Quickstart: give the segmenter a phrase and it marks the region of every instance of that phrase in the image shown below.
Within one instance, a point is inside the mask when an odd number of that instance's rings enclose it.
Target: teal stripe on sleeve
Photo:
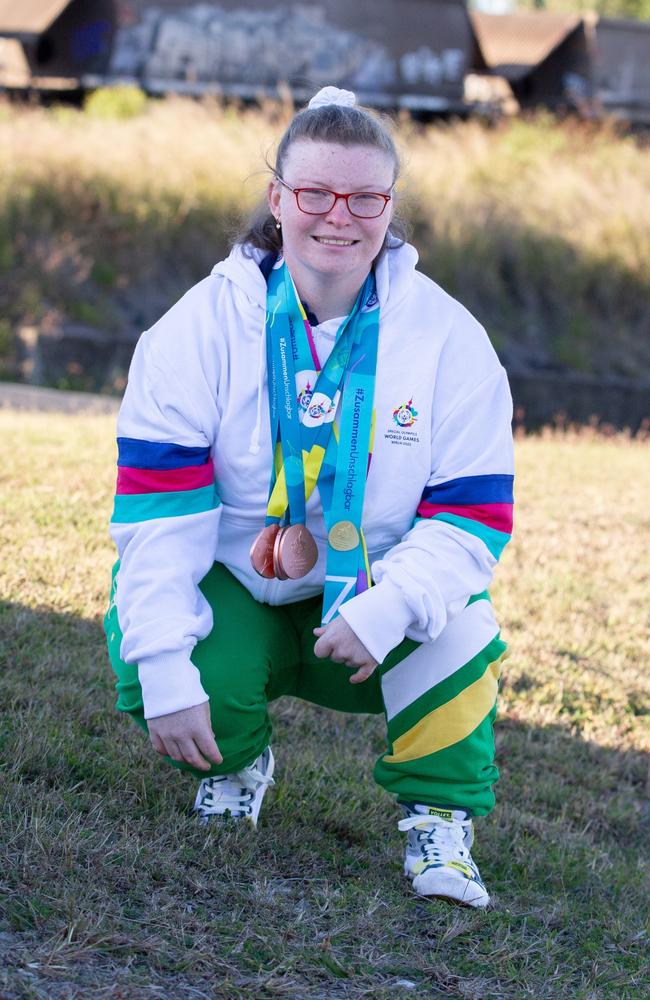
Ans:
[[[511,538],[510,534],[498,530],[485,525],[482,522],[445,512],[436,514],[433,518],[416,518],[416,522],[424,520],[442,520],[480,538],[486,545],[493,556],[498,560],[504,548]]]
[[[480,538],[485,544],[494,557],[498,560],[503,550],[510,539],[511,535],[485,525],[482,522],[444,512],[435,515],[434,519],[442,520],[454,525]]]
[[[478,594],[469,597],[466,607],[480,600],[486,600],[492,604],[490,593],[486,590]]]
[[[166,517],[180,516],[205,512],[220,506],[220,499],[213,484],[193,490],[157,493],[115,495],[114,506],[111,522],[116,523],[131,523]]]

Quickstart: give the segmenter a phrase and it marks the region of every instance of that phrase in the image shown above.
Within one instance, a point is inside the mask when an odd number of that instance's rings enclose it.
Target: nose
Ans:
[[[345,198],[339,195],[331,209],[326,215],[326,219],[336,224],[347,224],[352,217],[350,212],[349,212]]]

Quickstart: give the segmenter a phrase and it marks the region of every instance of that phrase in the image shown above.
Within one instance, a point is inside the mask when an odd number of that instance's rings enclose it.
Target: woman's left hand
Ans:
[[[340,615],[326,626],[315,628],[314,633],[318,638],[314,648],[315,655],[319,658],[329,658],[336,662],[345,663],[348,667],[358,668],[350,678],[350,683],[359,683],[365,681],[373,672],[378,664],[345,620]]]

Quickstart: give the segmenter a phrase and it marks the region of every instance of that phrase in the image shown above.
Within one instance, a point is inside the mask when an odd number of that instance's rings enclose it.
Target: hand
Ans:
[[[312,631],[318,638],[314,648],[315,655],[319,658],[329,658],[336,662],[342,662],[348,666],[359,668],[350,678],[350,683],[359,683],[365,681],[373,672],[378,664],[345,620],[339,616],[326,626],[316,628]]]
[[[215,740],[211,724],[209,701],[190,708],[147,720],[150,739],[155,750],[160,754],[169,756],[176,761],[188,764],[200,770],[209,770],[213,763],[220,764],[223,760]]]

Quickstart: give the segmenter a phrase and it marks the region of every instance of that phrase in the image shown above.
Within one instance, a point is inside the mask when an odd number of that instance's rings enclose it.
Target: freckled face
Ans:
[[[313,216],[299,211],[294,194],[275,180],[269,184],[269,203],[274,216],[281,219],[284,255],[289,269],[299,286],[302,279],[321,280],[339,277],[352,286],[360,286],[381,249],[393,210],[393,201],[389,202],[382,215],[373,219],[364,219],[353,216],[341,198],[327,215]],[[369,191],[389,193],[393,183],[394,165],[392,158],[387,152],[371,146],[348,146],[312,140],[298,140],[289,147],[283,169],[283,179],[292,187],[322,187],[341,193]]]

